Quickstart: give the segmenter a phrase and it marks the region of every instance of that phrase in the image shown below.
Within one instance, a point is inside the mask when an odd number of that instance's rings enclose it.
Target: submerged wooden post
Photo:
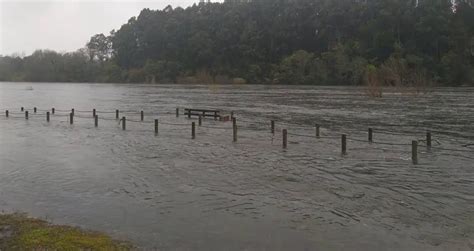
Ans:
[[[320,136],[320,125],[319,124],[315,124],[315,129],[316,137],[319,138]]]
[[[285,150],[287,147],[287,129],[283,129],[282,133],[283,139],[283,145],[282,145]]]
[[[34,107],[33,111],[34,109],[34,113],[37,113],[37,107]]]
[[[199,115],[198,124],[200,126],[202,126],[202,117],[203,116]]]
[[[271,133],[274,134],[275,134],[275,121],[273,120],[271,120]]]
[[[418,141],[412,141],[412,161],[414,165],[418,164]]]
[[[71,112],[72,116],[76,115],[75,114],[75,109],[73,108],[72,107]]]
[[[191,110],[188,110],[188,115],[187,113],[189,119],[190,117],[191,119]]]
[[[122,117],[122,129],[125,130],[126,130],[126,117]]]
[[[94,123],[95,127],[98,127],[98,117],[97,113],[94,117]]]
[[[347,138],[345,134],[342,134],[341,139],[341,151],[344,156],[347,152]]]
[[[176,117],[179,117],[179,108],[176,108]]]
[[[119,113],[120,113],[118,109],[116,111],[116,118],[118,121],[119,117]]]
[[[373,130],[374,129],[370,128],[368,130],[368,140],[369,142],[373,142]]]
[[[430,149],[431,149],[432,145],[432,139],[431,135],[432,136],[430,131],[429,130],[426,134],[426,140],[427,148]]]
[[[233,127],[233,142],[237,142],[237,122],[235,116],[233,119],[232,117]]]
[[[195,134],[195,122],[192,122],[192,129],[191,127],[192,131],[191,129],[192,139],[195,139],[196,135]]]
[[[24,107],[21,107],[21,111],[23,112],[24,111]]]
[[[52,114],[55,114],[55,108],[52,108]]]
[[[144,111],[141,111],[141,121],[144,121]]]
[[[49,110],[46,114],[46,118],[47,122],[50,122],[50,114]]]
[[[94,107],[93,112],[93,116],[95,119],[96,113],[96,109]]]
[[[72,126],[74,118],[74,115],[71,111],[70,116],[70,123]]]
[[[9,117],[9,110],[6,110],[5,113],[6,117]]]
[[[155,131],[155,135],[158,135],[158,121],[159,123],[158,119],[155,119],[154,126]]]
[[[25,118],[27,121],[28,117],[28,111],[25,111]]]

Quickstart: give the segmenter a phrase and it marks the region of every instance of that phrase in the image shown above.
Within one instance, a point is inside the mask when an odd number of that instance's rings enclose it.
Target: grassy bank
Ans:
[[[28,217],[24,214],[14,213],[16,214],[0,214],[0,250],[131,250],[130,244],[113,240],[109,236],[97,232],[87,231],[74,227],[57,225],[53,225],[45,221]]]

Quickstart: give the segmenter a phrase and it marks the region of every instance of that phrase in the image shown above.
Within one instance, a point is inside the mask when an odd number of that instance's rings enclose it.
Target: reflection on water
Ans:
[[[438,89],[428,94],[416,97],[389,93],[380,99],[369,99],[358,88],[235,86],[224,87],[84,84],[23,84],[1,83],[0,91],[0,210],[21,210],[60,223],[72,224],[107,232],[118,238],[130,239],[143,247],[163,249],[200,250],[312,250],[316,249],[399,250],[468,249],[474,247],[474,171],[473,167],[474,113],[474,89]],[[238,120],[238,143],[232,143],[231,124],[206,119],[197,130],[197,139],[191,140],[190,121],[185,117],[175,118],[175,107],[221,108],[226,113],[234,111]],[[138,113],[127,112],[127,130],[123,132],[115,118],[114,109],[126,111],[145,111],[145,123],[136,123],[140,118]],[[420,140],[420,165],[411,165],[411,140]],[[340,133],[348,134],[348,155],[340,156]],[[426,129],[433,131],[433,149],[428,152],[423,142]],[[91,114],[92,108],[112,113],[98,113],[101,118],[99,127],[95,129]],[[282,128],[289,130],[288,150],[281,149],[281,132]],[[54,107],[59,111],[48,125],[45,120],[44,111]],[[368,126],[374,128],[374,141],[385,144],[366,144]],[[77,117],[71,126],[67,121],[67,109],[76,108]],[[27,122],[19,112],[22,105],[32,114]],[[322,125],[320,139],[313,137],[315,123]],[[160,119],[159,136],[154,137],[154,118]],[[270,122],[275,119],[277,128],[275,135],[270,134]],[[12,113],[8,120],[3,114],[6,108]],[[33,107],[38,107],[38,114],[34,116]],[[35,90],[24,90],[28,86],[33,86]]]

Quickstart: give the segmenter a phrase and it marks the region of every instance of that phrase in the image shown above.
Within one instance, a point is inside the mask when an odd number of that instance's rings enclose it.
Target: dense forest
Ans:
[[[133,17],[119,29],[111,31],[108,35],[100,34],[94,35],[85,47],[75,52],[61,53],[45,50],[38,50],[26,57],[5,56],[0,58],[0,81],[106,82],[220,83],[306,84],[319,85],[382,85],[411,86],[432,84],[449,86],[474,85],[474,0],[229,0],[222,3],[199,3],[185,9],[168,6],[162,10],[143,9],[138,17]]]

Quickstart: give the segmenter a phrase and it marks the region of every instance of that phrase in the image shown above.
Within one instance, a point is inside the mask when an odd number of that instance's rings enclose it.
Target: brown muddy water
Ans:
[[[351,87],[250,86],[211,86],[0,83],[0,211],[21,211],[62,224],[69,224],[106,232],[117,238],[128,239],[144,249],[177,250],[474,250],[474,89],[435,89],[424,95],[416,96],[391,92],[378,99],[367,98],[362,89]],[[196,140],[191,139],[190,119],[174,116],[176,107],[218,108],[227,113],[234,111],[238,121],[238,143],[232,143],[231,123],[206,119],[197,130]],[[114,109],[127,110],[127,130],[123,131],[115,119]],[[411,140],[420,140],[419,165],[411,164]],[[348,155],[340,155],[340,136],[343,132],[348,135]],[[433,132],[433,148],[428,151],[424,141],[426,129]],[[281,129],[289,129],[288,150],[282,150]],[[99,127],[95,129],[91,115],[93,107],[99,111]],[[47,124],[44,112],[54,106],[58,111]],[[68,123],[67,112],[71,108],[77,109],[74,125]],[[366,143],[368,126],[374,128],[374,144]],[[314,123],[322,125],[320,140],[314,137]],[[154,118],[160,119],[159,136],[154,136]],[[30,112],[30,120],[25,120],[19,109],[23,106]],[[275,135],[270,134],[270,122],[275,119],[277,128]],[[139,122],[139,115],[133,111],[145,111],[145,122]],[[10,119],[4,116],[5,109],[10,110]],[[33,114],[33,107],[38,107],[37,115]]]

